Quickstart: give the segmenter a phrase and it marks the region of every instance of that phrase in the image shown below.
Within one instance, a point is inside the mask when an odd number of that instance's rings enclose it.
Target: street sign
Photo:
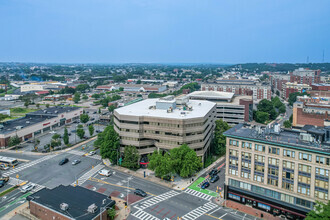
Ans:
[[[16,178],[19,178],[19,175],[17,173]]]

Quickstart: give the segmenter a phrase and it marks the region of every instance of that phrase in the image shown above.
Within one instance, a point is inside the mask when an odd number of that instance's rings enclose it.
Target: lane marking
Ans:
[[[206,215],[213,218],[220,220],[222,220],[221,217],[219,218],[209,214],[204,214]]]

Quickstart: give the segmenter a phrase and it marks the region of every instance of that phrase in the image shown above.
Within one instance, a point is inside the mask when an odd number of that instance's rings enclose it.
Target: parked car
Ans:
[[[100,130],[96,130],[96,133],[100,133],[101,131]]]
[[[205,189],[210,186],[210,183],[208,182],[204,182],[201,186],[202,189]]]
[[[73,161],[72,164],[72,165],[76,165],[80,163],[81,161],[77,159]]]
[[[53,131],[48,132],[51,134],[55,134],[57,132]]]
[[[9,168],[10,167],[4,164],[0,164],[0,169],[3,170],[8,170]]]
[[[59,165],[63,165],[67,163],[69,160],[68,158],[65,158],[59,162]]]
[[[34,143],[34,141],[32,140],[28,140],[27,143]]]
[[[28,183],[30,184],[27,184],[21,187],[20,190],[22,193],[25,193],[32,190],[35,186],[36,185],[32,183]]]
[[[71,133],[68,133],[68,136],[71,136]]]
[[[135,195],[138,195],[142,197],[146,197],[147,195],[148,194],[144,192],[144,191],[140,189],[136,189],[134,192]]]
[[[96,151],[90,151],[88,154],[88,156],[91,156],[96,154]]]
[[[111,175],[111,171],[109,170],[104,169],[102,170],[101,170],[97,173],[100,175],[109,177]]]
[[[210,181],[212,183],[213,183],[219,180],[219,176],[218,175],[214,175],[214,177],[213,175]]]
[[[88,139],[88,137],[86,136],[84,136],[83,139]]]
[[[95,120],[95,118],[91,118],[91,121]]]
[[[218,172],[218,170],[214,168],[214,170],[213,168],[209,174],[211,177],[217,174]]]

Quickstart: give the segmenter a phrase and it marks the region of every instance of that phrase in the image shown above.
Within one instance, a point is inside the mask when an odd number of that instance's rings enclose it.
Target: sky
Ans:
[[[324,53],[325,62],[330,62],[330,0],[188,0],[0,0],[0,62],[80,63],[214,63],[229,64],[254,62],[283,63],[305,63],[309,56],[309,62],[322,62]]]

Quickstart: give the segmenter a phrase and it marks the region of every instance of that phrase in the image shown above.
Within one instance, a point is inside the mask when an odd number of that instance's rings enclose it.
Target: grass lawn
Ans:
[[[199,184],[205,180],[205,178],[201,177],[195,181],[190,187],[187,188],[189,188],[196,191],[209,195],[215,197],[218,195],[217,193],[206,189],[200,189],[202,188],[198,187],[198,183]]]
[[[11,108],[10,111],[11,116],[14,117],[23,117],[28,113],[33,112],[38,110],[38,109],[22,108]]]

